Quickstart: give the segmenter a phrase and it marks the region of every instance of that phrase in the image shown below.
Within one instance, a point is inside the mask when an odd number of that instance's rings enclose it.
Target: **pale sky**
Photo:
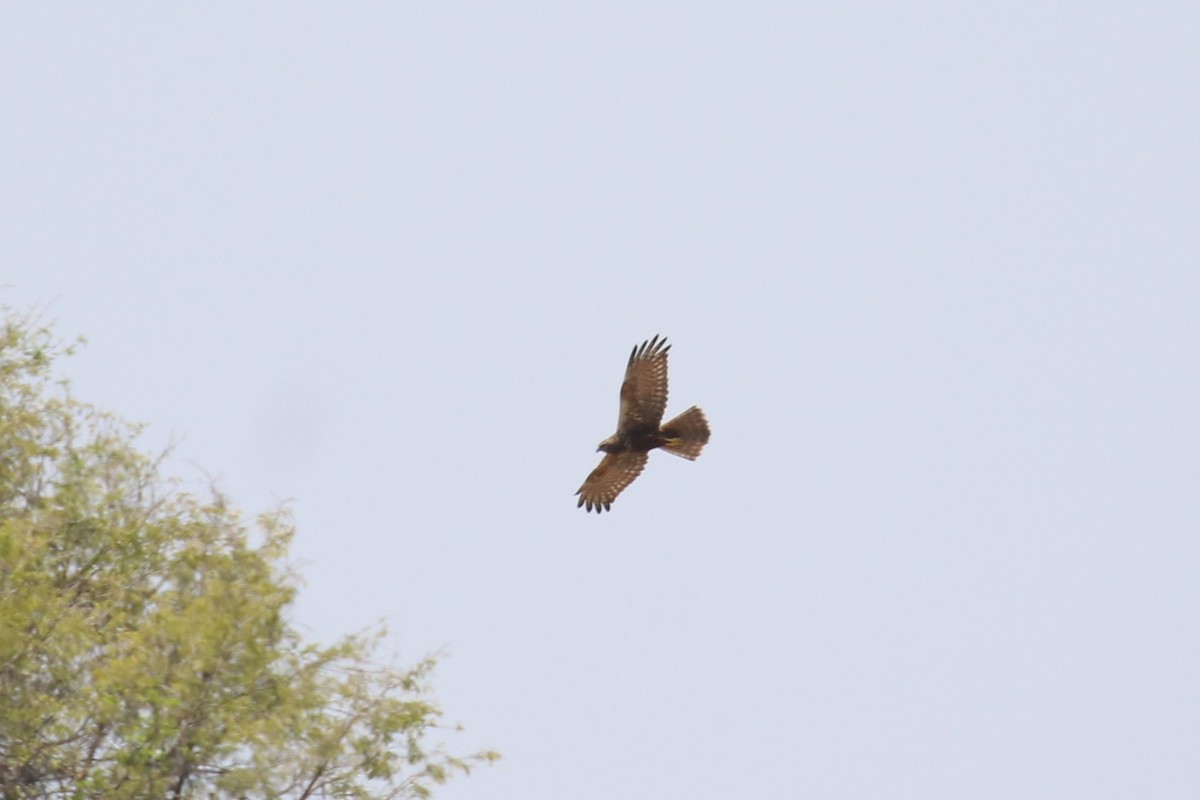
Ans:
[[[198,487],[211,476],[249,516],[290,499],[299,528],[293,554],[307,580],[295,619],[322,640],[389,619],[385,655],[407,662],[444,647],[435,696],[467,730],[449,748],[496,747],[506,759],[438,792],[449,800],[819,798],[1196,798],[1200,789],[1200,7],[1193,3],[723,3],[209,4],[9,4],[0,15],[0,298],[91,342],[62,368],[80,396],[147,425],[147,450],[179,439],[170,471]],[[672,341],[670,414],[701,404],[712,423],[713,441],[695,464],[659,452],[607,515],[585,515],[572,497],[616,423],[618,385],[631,346],[659,332]]]

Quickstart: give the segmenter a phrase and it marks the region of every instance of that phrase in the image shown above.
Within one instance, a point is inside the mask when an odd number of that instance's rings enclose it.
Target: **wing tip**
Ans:
[[[585,511],[588,513],[595,511],[598,515],[604,511],[611,511],[611,502],[593,501],[589,501],[585,504],[582,500],[577,504],[577,508],[586,506]]]
[[[667,337],[660,334],[656,334],[651,338],[644,341],[639,345],[634,344],[629,360],[630,365],[635,361],[645,358],[665,355],[670,350],[671,346],[667,341]]]
[[[582,495],[583,486],[573,494],[579,497],[576,508],[578,508],[586,506],[586,512],[590,513],[594,510],[598,515],[603,511],[611,511],[611,501],[596,500]]]

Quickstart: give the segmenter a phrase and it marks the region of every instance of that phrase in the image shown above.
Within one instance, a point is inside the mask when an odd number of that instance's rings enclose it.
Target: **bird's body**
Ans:
[[[602,442],[598,447],[598,451],[614,454],[636,451],[647,451],[661,446],[669,441],[667,437],[663,436],[657,428],[645,428],[620,435],[615,434]]]
[[[650,450],[658,448],[690,460],[697,458],[710,437],[710,430],[703,412],[694,406],[666,423],[662,423],[668,393],[667,355],[670,348],[665,339],[657,336],[632,350],[620,394],[620,409],[617,432],[600,443],[597,449],[606,455],[577,492],[580,507],[585,506],[587,511],[610,510],[612,501],[644,470]]]

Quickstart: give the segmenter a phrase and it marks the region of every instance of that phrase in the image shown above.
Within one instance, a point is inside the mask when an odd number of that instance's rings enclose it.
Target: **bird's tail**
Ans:
[[[710,429],[704,414],[700,408],[694,406],[661,426],[661,434],[666,440],[661,447],[666,451],[689,460],[696,460],[710,437]]]

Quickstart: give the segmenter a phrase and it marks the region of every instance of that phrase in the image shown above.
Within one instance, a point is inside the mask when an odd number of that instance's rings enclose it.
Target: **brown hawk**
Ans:
[[[660,447],[670,453],[691,460],[697,459],[710,437],[710,429],[701,409],[694,406],[665,424],[661,424],[668,396],[668,345],[665,338],[656,337],[633,348],[620,391],[620,407],[617,431],[599,444],[597,450],[607,453],[576,493],[580,497],[577,506],[596,511],[610,510],[612,502],[642,471],[647,463],[649,450]]]

